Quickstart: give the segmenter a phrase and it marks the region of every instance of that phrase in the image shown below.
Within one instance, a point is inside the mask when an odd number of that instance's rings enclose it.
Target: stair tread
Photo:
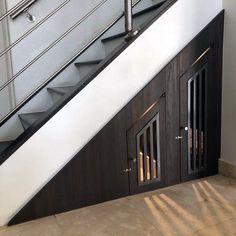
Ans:
[[[95,60],[85,61],[80,62],[76,62],[75,64],[76,66],[87,65],[96,65],[100,63],[103,59],[99,59]]]
[[[46,112],[33,112],[35,113],[30,113],[20,114],[18,115],[21,121],[22,125],[25,130],[29,128],[32,124],[42,117],[45,113]]]
[[[154,5],[144,9],[134,14],[133,15],[134,18],[147,13],[156,9],[162,6],[166,1],[167,0],[163,0],[163,1],[158,3]]]
[[[101,40],[103,43],[114,39],[120,38],[126,36],[126,32],[121,32],[123,33],[119,33],[108,37],[104,38]]]
[[[70,91],[72,91],[70,90],[74,87],[72,86],[65,86],[61,87],[50,87],[46,89],[50,92],[54,92],[57,93],[61,95],[65,95],[66,94]]]

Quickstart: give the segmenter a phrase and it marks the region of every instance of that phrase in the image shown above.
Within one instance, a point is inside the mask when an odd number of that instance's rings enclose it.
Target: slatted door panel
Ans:
[[[148,184],[152,182],[160,181],[161,178],[160,167],[160,115],[159,113],[155,115],[155,116],[138,134],[136,137],[137,160],[138,181],[140,186],[143,184]]]
[[[166,160],[165,155],[166,157],[165,138],[166,140],[165,131],[165,98],[166,97],[162,96],[159,101],[154,104],[151,109],[146,109],[149,111],[127,132],[128,148],[128,161],[129,171],[130,193],[133,194],[146,191],[152,190],[161,187],[165,186],[166,182],[166,176],[165,178],[166,170]]]
[[[218,159],[219,155],[218,146],[219,146],[218,137],[220,137],[220,125],[218,117],[220,116],[220,105],[218,101],[219,100],[217,96],[220,96],[219,85],[219,81],[215,81],[214,68],[214,49],[212,48],[191,68],[180,78],[180,143],[181,151],[180,155],[181,161],[181,177],[182,181],[185,181],[214,174],[216,174],[218,169]]]
[[[188,175],[196,172],[202,171],[206,169],[206,155],[205,151],[206,147],[206,141],[205,137],[206,129],[205,122],[206,124],[206,93],[207,71],[207,65],[206,65],[198,71],[192,78],[188,80],[188,125],[186,128],[188,135],[188,152],[187,156],[188,160]]]
[[[208,73],[208,65],[207,60],[203,60],[202,64],[198,65],[192,72],[186,73],[180,80],[180,140],[181,151],[180,155],[181,161],[181,171],[182,181],[184,181],[200,177],[206,175],[207,169],[207,101],[207,81],[209,76]]]

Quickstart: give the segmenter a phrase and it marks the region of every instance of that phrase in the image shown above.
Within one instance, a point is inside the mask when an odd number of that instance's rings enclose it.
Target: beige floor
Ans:
[[[168,235],[173,236],[178,235],[182,236],[186,235],[190,236],[195,235],[216,236],[220,235],[227,236],[236,236],[236,180],[217,175],[216,176],[186,183],[156,191],[130,197],[66,213],[11,227],[6,227],[0,228],[0,236],[100,236],[119,236]]]

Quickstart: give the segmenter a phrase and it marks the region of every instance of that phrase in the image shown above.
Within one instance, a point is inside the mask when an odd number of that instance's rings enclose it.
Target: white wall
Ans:
[[[64,107],[23,145],[5,162],[0,167],[0,225],[4,225],[52,178],[92,139],[119,110],[123,107],[158,73],[222,10],[222,0],[180,0],[164,14],[130,46]]]
[[[224,48],[224,55],[223,78],[223,89],[222,124],[222,140],[221,138],[222,146],[222,151],[221,156],[223,160],[232,163],[236,165],[236,0],[223,0],[223,6],[226,10],[225,17],[225,25]]]

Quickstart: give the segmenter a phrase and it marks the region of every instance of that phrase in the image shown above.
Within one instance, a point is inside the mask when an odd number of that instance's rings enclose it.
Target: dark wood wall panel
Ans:
[[[222,48],[223,13],[221,13],[181,52],[144,88],[80,151],[33,199],[13,218],[9,224],[14,224],[54,214],[63,212],[129,195],[129,187],[128,174],[122,171],[128,167],[127,158],[127,131],[131,129],[139,120],[147,110],[153,104],[165,93],[166,99],[166,172],[167,176],[166,181],[166,185],[170,185],[180,183],[180,154],[179,156],[180,143],[174,138],[179,135],[179,116],[178,112],[179,108],[179,79],[191,66],[198,57],[210,46],[214,46],[214,57],[215,77],[218,82],[212,96],[217,98],[218,107],[214,106],[210,108],[210,112],[214,111],[220,114],[221,108],[221,82]],[[210,128],[211,132],[215,129],[216,135],[211,137],[216,146],[215,151],[209,154],[219,157],[220,149],[220,116],[219,114]],[[217,163],[212,170],[212,174],[216,173]]]

